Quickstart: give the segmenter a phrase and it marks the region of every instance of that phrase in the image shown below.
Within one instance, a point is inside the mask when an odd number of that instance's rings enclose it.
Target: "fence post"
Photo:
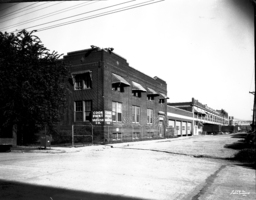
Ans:
[[[92,126],[92,145],[93,143],[93,124]]]
[[[132,131],[131,136],[133,142],[133,134],[134,130],[133,129],[133,124],[132,127]]]
[[[108,133],[108,138],[107,142],[109,143],[109,125],[108,127],[107,131],[108,129],[107,135]]]
[[[74,147],[74,125],[72,123],[72,147]]]

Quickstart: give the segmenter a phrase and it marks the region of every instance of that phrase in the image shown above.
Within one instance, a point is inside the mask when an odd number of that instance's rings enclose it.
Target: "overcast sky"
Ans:
[[[0,31],[12,31],[23,28],[30,30],[38,30],[37,34],[48,49],[63,53],[90,48],[91,44],[102,48],[113,47],[115,53],[127,59],[130,66],[152,77],[157,76],[167,82],[169,102],[187,102],[194,98],[214,109],[223,109],[236,118],[246,120],[252,120],[253,95],[248,92],[254,90],[254,30],[253,7],[250,0],[179,0],[151,1],[139,0],[135,1],[113,0],[106,1],[89,1],[37,3],[2,4],[0,8]],[[134,5],[143,2],[149,2],[153,4],[95,18],[91,16],[116,9]],[[77,19],[87,17],[87,20],[55,28],[46,29],[46,27]],[[38,26],[34,26],[81,13],[85,13],[79,16]],[[67,11],[67,8],[71,10],[55,15],[50,15],[46,18],[47,14],[58,11]],[[25,22],[29,20],[35,20],[29,23]],[[39,16],[45,16],[40,20]]]

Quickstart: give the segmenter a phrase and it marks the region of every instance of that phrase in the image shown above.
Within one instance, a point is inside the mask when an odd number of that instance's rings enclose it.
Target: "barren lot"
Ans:
[[[224,159],[231,157],[237,150],[230,148],[226,148],[241,139],[227,135],[223,136],[206,136],[190,137],[183,139],[164,140],[160,142],[141,142],[126,144],[118,144],[110,146],[99,146],[79,148],[79,152],[53,153],[0,153],[0,199],[6,200],[19,199],[47,199],[51,200],[106,199],[154,199],[158,200],[165,199],[240,199],[255,199],[255,170],[242,166],[238,163]]]

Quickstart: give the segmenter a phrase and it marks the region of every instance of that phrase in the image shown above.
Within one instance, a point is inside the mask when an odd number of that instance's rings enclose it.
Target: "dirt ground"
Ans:
[[[0,153],[0,199],[6,200],[19,199],[26,200],[39,199],[60,200],[115,199],[125,200],[136,199],[153,199],[157,200],[166,199],[190,199],[194,200],[209,199],[256,199],[255,184],[255,170],[236,161],[230,160],[237,151],[241,138],[239,135],[221,135],[217,136],[199,136],[148,142],[138,142],[122,144],[115,144],[103,146],[95,146],[79,148],[74,151],[47,151],[47,153],[29,152],[24,153],[20,152]]]

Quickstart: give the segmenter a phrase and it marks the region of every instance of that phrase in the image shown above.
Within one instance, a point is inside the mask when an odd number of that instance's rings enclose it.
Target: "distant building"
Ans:
[[[184,135],[185,132],[189,132],[189,134],[197,135],[203,133],[203,131],[210,132],[216,132],[221,131],[220,127],[223,126],[227,126],[229,123],[228,113],[224,110],[215,110],[211,108],[205,104],[200,103],[199,101],[193,98],[192,97],[192,101],[188,102],[168,103],[168,111],[167,112],[168,120],[174,120],[174,129],[176,130],[176,134],[179,135]],[[169,108],[170,107],[175,107],[186,111],[190,113],[183,114],[179,116],[175,115],[174,115],[173,111]],[[182,128],[183,132],[179,130],[181,130]]]

